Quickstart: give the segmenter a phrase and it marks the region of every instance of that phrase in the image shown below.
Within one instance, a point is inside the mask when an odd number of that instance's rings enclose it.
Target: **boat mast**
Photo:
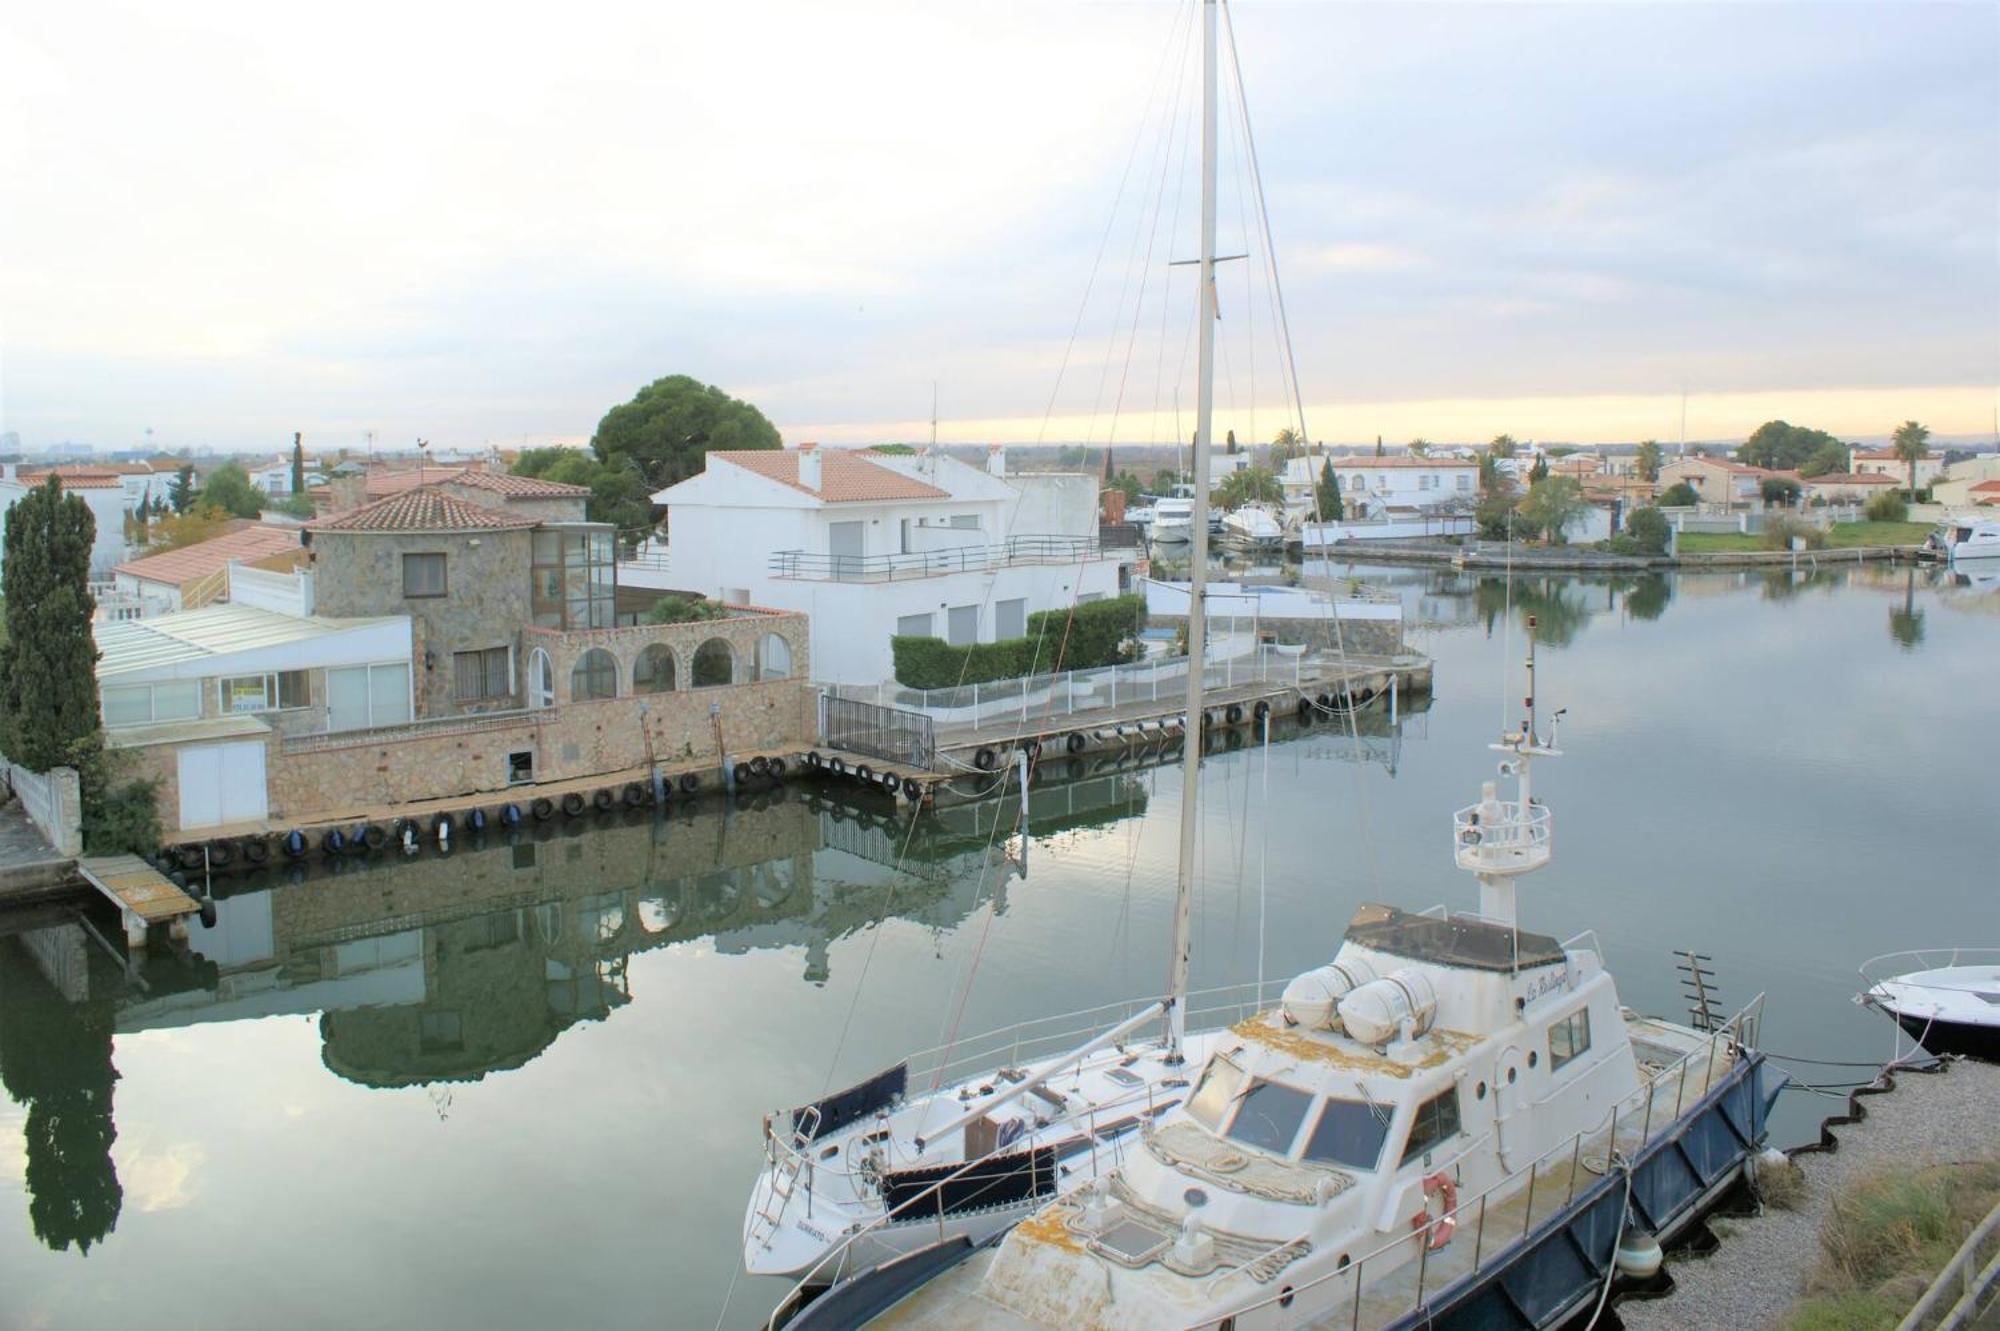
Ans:
[[[1193,448],[1193,495],[1190,519],[1191,552],[1187,640],[1188,674],[1179,857],[1168,992],[1167,1049],[1169,1061],[1181,1060],[1190,964],[1192,891],[1196,860],[1199,772],[1203,746],[1203,700],[1206,648],[1205,595],[1208,546],[1208,503],[1214,371],[1214,329],[1217,317],[1215,278],[1217,111],[1217,0],[1201,0],[1203,28],[1201,226],[1199,265],[1199,338],[1196,431]]]

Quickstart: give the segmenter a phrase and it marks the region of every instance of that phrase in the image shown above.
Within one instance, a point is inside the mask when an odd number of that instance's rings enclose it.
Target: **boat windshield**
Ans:
[[[1378,1165],[1392,1119],[1391,1106],[1329,1097],[1304,1146],[1302,1158],[1308,1162],[1329,1163],[1355,1169],[1374,1170]]]
[[[1242,1097],[1240,1106],[1226,1134],[1229,1139],[1243,1145],[1280,1155],[1288,1154],[1313,1098],[1308,1092],[1276,1082],[1258,1080]]]
[[[1211,1058],[1194,1093],[1187,1101],[1187,1109],[1195,1118],[1213,1131],[1218,1130],[1245,1079],[1242,1069],[1226,1057],[1219,1054]]]

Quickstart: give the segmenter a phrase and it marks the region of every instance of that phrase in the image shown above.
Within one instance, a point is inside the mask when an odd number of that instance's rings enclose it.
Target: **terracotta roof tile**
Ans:
[[[871,461],[856,450],[817,449],[822,472],[820,489],[814,490],[799,481],[799,450],[735,450],[713,451],[707,454],[708,459],[720,459],[830,503],[951,498],[948,492]]]
[[[451,478],[451,484],[490,492],[508,499],[573,498],[586,498],[592,493],[588,487],[505,473],[468,469]]]
[[[530,528],[540,524],[537,518],[499,512],[458,499],[427,485],[346,511],[306,523],[304,529],[310,532],[470,532]]]
[[[1814,485],[1896,485],[1901,482],[1892,477],[1877,473],[1829,473],[1805,479],[1804,483]]]
[[[1973,484],[1970,488],[1971,492],[1982,493],[2000,493],[2000,479],[1990,479]]]
[[[1472,459],[1445,457],[1384,456],[1350,455],[1332,457],[1331,460],[1337,468],[1392,468],[1477,467],[1477,461]]]
[[[301,547],[297,528],[258,523],[252,523],[223,535],[176,549],[116,565],[113,571],[164,584],[180,585],[211,574],[233,561],[254,562]]]
[[[459,478],[460,470],[456,468],[424,467],[392,470],[384,469],[371,469],[366,473],[365,493],[368,498],[375,499],[402,493],[419,487],[441,483]]]
[[[122,488],[122,481],[119,473],[109,468],[82,464],[63,464],[52,467],[24,468],[17,475],[23,484],[39,485],[51,475],[56,476],[64,489],[95,489]]]

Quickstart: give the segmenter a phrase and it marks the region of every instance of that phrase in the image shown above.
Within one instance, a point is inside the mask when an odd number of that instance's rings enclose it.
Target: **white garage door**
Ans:
[[[180,826],[184,829],[265,818],[266,810],[265,746],[261,740],[181,748],[178,755]]]

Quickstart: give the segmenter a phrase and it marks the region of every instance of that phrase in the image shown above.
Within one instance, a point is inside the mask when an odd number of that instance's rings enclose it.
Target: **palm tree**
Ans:
[[[1918,463],[1929,455],[1927,442],[1931,432],[1915,420],[1907,420],[1894,431],[1892,449],[1898,459],[1907,463],[1909,470],[1909,500],[1914,503],[1916,498]]]
[[[1505,459],[1510,459],[1515,456],[1518,446],[1517,441],[1509,434],[1504,433],[1494,437],[1487,448],[1490,457]]]
[[[1411,440],[1408,446],[1411,454],[1416,457],[1426,457],[1430,447],[1430,442],[1422,437],[1418,437]]]
[[[1648,439],[1642,442],[1637,448],[1637,467],[1639,476],[1646,481],[1657,482],[1663,455],[1662,446],[1655,440]]]

